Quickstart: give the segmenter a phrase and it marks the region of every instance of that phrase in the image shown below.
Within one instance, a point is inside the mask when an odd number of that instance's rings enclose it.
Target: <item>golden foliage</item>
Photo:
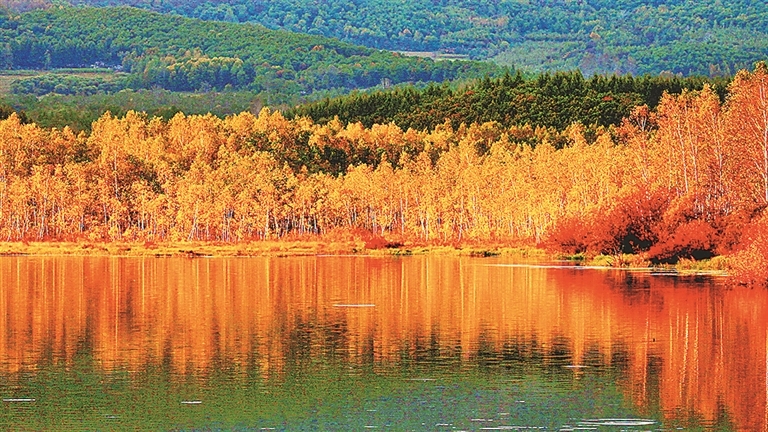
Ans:
[[[344,125],[337,120],[319,126],[306,119],[287,120],[280,113],[264,109],[257,116],[247,113],[227,117],[177,115],[168,122],[131,111],[122,119],[106,114],[95,123],[89,136],[24,124],[14,115],[0,123],[0,238],[11,240],[70,239],[148,241],[241,241],[325,234],[340,230],[363,230],[394,242],[451,244],[473,242],[548,244],[570,252],[607,253],[646,253],[653,262],[673,262],[682,258],[701,258],[740,249],[742,230],[768,203],[768,70],[759,65],[754,72],[743,72],[734,80],[727,103],[722,104],[711,89],[663,97],[656,113],[639,106],[618,129],[588,131],[576,123],[562,133],[526,127],[505,128],[494,122],[452,128],[448,122],[430,131],[403,130],[393,124],[364,128],[360,123]]]

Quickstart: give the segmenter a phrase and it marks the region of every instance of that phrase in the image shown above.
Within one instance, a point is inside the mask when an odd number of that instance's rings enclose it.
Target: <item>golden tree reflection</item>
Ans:
[[[79,354],[88,354],[104,370],[123,368],[136,372],[150,364],[167,364],[179,374],[204,375],[223,367],[255,369],[264,376],[279,377],[294,363],[316,359],[331,359],[376,367],[390,367],[404,361],[446,361],[470,365],[482,361],[533,364],[537,367],[573,371],[574,380],[594,367],[619,371],[620,387],[642,411],[660,410],[671,419],[694,416],[710,423],[727,414],[738,428],[756,430],[766,428],[767,293],[761,290],[727,289],[708,279],[692,283],[676,278],[624,272],[512,266],[485,259],[430,257],[391,258],[331,257],[229,259],[44,258],[7,257],[0,259],[0,357],[2,374],[35,369],[38,365],[53,362],[71,364]]]

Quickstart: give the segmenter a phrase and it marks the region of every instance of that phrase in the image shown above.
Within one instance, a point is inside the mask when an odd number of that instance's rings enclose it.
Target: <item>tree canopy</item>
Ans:
[[[724,99],[729,80],[725,79],[709,79],[698,77],[605,76],[599,75],[588,78],[577,72],[546,73],[526,79],[520,74],[509,74],[496,79],[486,78],[470,82],[463,86],[431,85],[423,89],[404,87],[393,90],[359,93],[316,101],[299,106],[287,112],[288,117],[307,116],[317,122],[324,123],[336,118],[344,122],[360,122],[367,126],[392,122],[405,129],[431,130],[448,120],[454,128],[466,124],[494,121],[505,126],[523,126],[551,128],[561,131],[576,122],[591,127],[618,126],[638,104],[655,108],[665,93],[678,94],[685,90],[701,90],[707,83]]]

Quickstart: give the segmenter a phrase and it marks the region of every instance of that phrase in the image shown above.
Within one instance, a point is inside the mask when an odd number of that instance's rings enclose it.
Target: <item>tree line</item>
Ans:
[[[403,129],[392,123],[367,126],[335,120],[320,125],[303,116],[292,120],[268,109],[226,117],[177,114],[168,121],[132,111],[120,118],[107,114],[95,122],[89,134],[22,123],[15,114],[0,122],[0,235],[4,240],[71,239],[146,241],[236,241],[329,234],[336,230],[359,231],[396,243],[523,243],[544,245],[572,253],[639,254],[656,263],[731,254],[742,272],[768,268],[768,223],[764,211],[768,203],[768,101],[768,68],[762,63],[752,72],[740,72],[730,85],[725,103],[710,86],[676,95],[664,94],[655,110],[639,105],[617,127],[599,128],[591,135],[577,122],[561,131],[488,122],[453,127],[448,121],[430,130]]]
[[[72,94],[50,93],[42,97],[27,93],[0,96],[0,118],[6,118],[15,111],[25,124],[30,122],[42,127],[62,129],[67,126],[76,133],[83,131],[88,133],[95,121],[108,112],[115,116],[124,116],[130,111],[143,111],[150,117],[157,117],[168,120],[180,112],[200,115],[209,113],[222,118],[229,115],[246,111],[257,112],[265,105],[271,102],[279,106],[276,101],[263,95],[245,91],[221,92],[189,93],[173,92],[161,89],[143,89],[135,90],[125,89],[116,93]]]
[[[768,202],[768,168],[761,156],[768,145],[762,137],[760,92],[767,83],[763,65],[753,73],[741,73],[731,86],[729,100],[724,106],[710,87],[676,96],[664,96],[655,112],[639,106],[616,130],[601,129],[589,145],[578,122],[560,133],[527,127],[506,127],[494,122],[453,128],[448,122],[429,131],[404,130],[393,124],[371,126],[335,121],[320,126],[303,117],[291,121],[266,109],[257,116],[246,113],[226,118],[177,115],[167,122],[132,112],[120,119],[107,114],[96,122],[90,135],[23,124],[14,114],[2,123],[3,234],[7,239],[83,237],[232,240],[324,232],[337,227],[366,229],[375,233],[429,241],[527,239],[537,243],[553,239],[574,251],[625,252],[656,250],[661,261],[666,251],[690,240],[691,234],[705,235],[704,243],[686,245],[689,255],[730,251],[738,241],[729,222],[736,218],[747,224]],[[588,222],[617,225],[597,230],[582,225]],[[528,134],[537,144],[518,143],[515,137]],[[568,142],[558,150],[551,143],[559,140]]]
[[[337,117],[342,123],[361,122],[365,127],[393,122],[404,129],[430,130],[448,120],[455,129],[464,124],[495,121],[504,126],[525,126],[551,128],[561,131],[575,121],[584,124],[591,135],[596,127],[618,126],[635,106],[644,104],[654,109],[664,92],[678,94],[684,90],[699,90],[708,83],[723,101],[729,84],[729,78],[625,76],[594,76],[586,79],[579,71],[525,76],[520,73],[506,73],[498,78],[486,77],[478,80],[421,86],[399,85],[390,90],[354,91],[349,95],[333,90],[314,93],[315,102],[302,102],[302,96],[231,90],[184,93],[158,89],[118,89],[128,85],[125,73],[104,73],[91,77],[79,77],[56,72],[20,79],[10,84],[14,94],[0,97],[0,103],[42,126],[62,128],[67,125],[78,131],[90,129],[91,124],[107,111],[120,117],[130,110],[141,111],[168,119],[178,112],[193,114],[213,113],[220,117],[246,111],[257,113],[263,105],[281,110],[289,118],[307,116],[317,123],[323,124]]]
[[[125,80],[120,77],[109,77],[113,79],[97,76],[91,77],[87,77],[59,73],[55,74],[48,74],[18,79],[11,83],[11,92],[17,94],[31,94],[37,96],[41,96],[53,93],[64,95],[91,95],[99,93],[114,93],[126,88]]]

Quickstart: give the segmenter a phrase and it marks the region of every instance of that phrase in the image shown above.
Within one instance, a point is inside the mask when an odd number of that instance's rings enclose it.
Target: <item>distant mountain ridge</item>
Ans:
[[[498,0],[492,1],[470,0],[338,0],[332,1],[268,0],[67,0],[74,4],[104,5],[126,5],[204,19],[258,23],[270,28],[334,37],[352,43],[388,50],[439,51],[468,55],[476,59],[493,59],[500,64],[513,65],[534,71],[580,69],[584,75],[608,73],[658,74],[664,72],[687,75],[727,75],[768,57],[768,2],[741,0],[702,2],[686,0]],[[47,0],[4,0],[17,5],[36,4]]]

